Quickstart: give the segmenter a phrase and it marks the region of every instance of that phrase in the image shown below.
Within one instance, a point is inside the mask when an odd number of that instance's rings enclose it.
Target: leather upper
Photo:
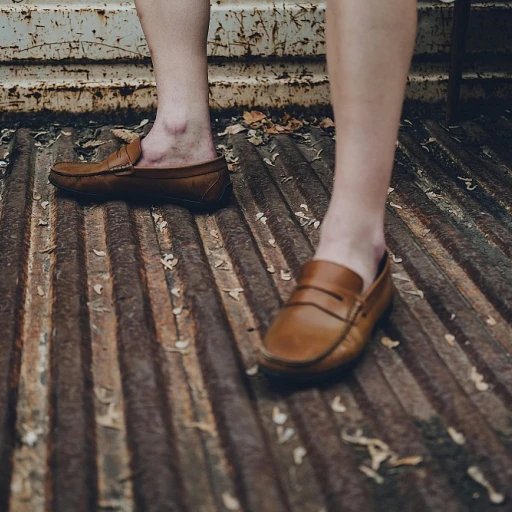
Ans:
[[[142,154],[141,138],[137,137],[134,141],[122,147],[100,162],[61,162],[54,164],[50,172],[50,181],[55,185],[64,189],[95,196],[127,195],[148,194],[156,197],[173,198],[198,202],[215,202],[219,200],[230,181],[226,160],[223,155],[213,160],[185,166],[169,168],[155,167],[142,167],[136,165]]]
[[[317,374],[348,364],[359,356],[369,341],[373,328],[386,309],[390,306],[393,291],[388,254],[386,253],[381,262],[378,274],[374,282],[365,294],[361,295],[363,284],[361,277],[352,271],[333,262],[313,260],[303,266],[294,292],[278,314],[265,336],[261,352],[261,365],[268,369],[282,373]]]

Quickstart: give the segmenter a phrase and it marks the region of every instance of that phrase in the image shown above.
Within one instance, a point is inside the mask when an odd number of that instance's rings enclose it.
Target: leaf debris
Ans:
[[[454,335],[450,334],[445,334],[444,337],[446,341],[450,346],[454,346],[455,344],[455,339],[456,339]]]
[[[484,379],[483,375],[478,372],[476,368],[477,367],[472,366],[471,371],[470,378],[474,383],[477,390],[482,391],[486,391],[489,389],[489,385],[484,381]]]
[[[244,292],[244,289],[242,288],[235,288],[231,289],[224,289],[223,291],[228,293],[229,296],[235,300],[239,301],[239,297],[240,293]]]
[[[246,374],[249,376],[253,376],[257,375],[259,371],[259,367],[258,364],[256,364],[251,367],[247,369],[246,370]]]
[[[386,336],[385,336],[381,338],[381,344],[389,349],[393,349],[399,346],[400,344],[400,342],[399,341],[395,341],[390,338]]]
[[[292,279],[291,275],[291,271],[286,271],[282,269],[281,268],[280,275],[281,279],[284,281],[289,281]]]
[[[331,403],[331,408],[334,412],[338,413],[342,413],[346,412],[347,408],[346,407],[342,402],[341,404],[341,398],[340,396],[336,396]]]
[[[453,427],[449,427],[448,426],[447,431],[451,438],[456,444],[460,445],[464,445],[465,443],[465,436],[454,428]]]
[[[272,412],[272,421],[277,425],[283,425],[287,422],[288,417],[286,413],[280,411],[280,409],[276,406],[274,406]]]
[[[374,470],[364,465],[360,465],[358,469],[368,477],[373,479],[379,485],[384,483],[384,478],[380,475]]]
[[[306,449],[301,446],[297,446],[293,451],[294,464],[298,465],[302,464],[303,460],[307,453]]]
[[[243,132],[247,130],[248,129],[241,124],[235,124],[227,127],[223,132],[217,134],[220,136],[230,135],[234,135]]]
[[[231,512],[240,510],[240,504],[237,498],[233,497],[229,492],[226,492],[222,493],[222,498],[223,504],[226,509],[227,510]]]
[[[487,319],[486,318],[486,323],[491,326],[495,326],[497,322],[496,321],[493,317],[489,315]]]
[[[178,259],[174,257],[175,256],[171,253],[167,254],[164,254],[164,257],[160,259],[160,261],[165,268],[166,269],[171,271],[175,268],[178,263]]]
[[[476,482],[486,488],[490,502],[494,504],[500,504],[504,502],[505,498],[504,494],[497,492],[494,488],[489,482],[484,475],[479,467],[472,465],[467,470],[468,475]]]
[[[416,296],[421,297],[419,298],[424,299],[424,292],[421,290],[412,290],[408,291],[404,291],[404,293],[405,293]]]
[[[291,427],[286,427],[286,428],[280,425],[277,428],[278,444],[282,445],[286,443],[291,440],[294,436],[295,434],[295,430]]]

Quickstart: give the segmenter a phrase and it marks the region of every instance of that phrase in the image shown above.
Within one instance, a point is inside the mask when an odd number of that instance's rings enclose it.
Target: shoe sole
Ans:
[[[272,370],[261,365],[259,369],[261,374],[265,375],[269,381],[273,383],[296,384],[328,383],[330,381],[340,377],[353,369],[364,355],[365,349],[357,357],[348,363],[344,364],[325,372],[308,374],[281,372],[277,370]],[[393,300],[389,305],[376,323],[372,332],[371,336],[373,336],[377,329],[388,320],[393,308]]]
[[[166,196],[162,196],[155,194],[96,194],[81,192],[65,187],[57,183],[49,176],[49,182],[59,190],[71,196],[79,198],[85,198],[93,201],[100,202],[111,200],[129,200],[133,202],[150,202],[154,204],[155,202],[172,203],[172,204],[185,207],[190,210],[205,212],[213,211],[228,205],[233,191],[233,183],[231,182],[226,185],[219,200],[212,203],[205,203],[201,201],[196,201]]]

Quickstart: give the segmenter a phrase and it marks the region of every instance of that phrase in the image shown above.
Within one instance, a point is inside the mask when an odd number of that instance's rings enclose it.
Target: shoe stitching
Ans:
[[[262,346],[262,351],[264,358],[271,362],[295,368],[316,366],[315,365],[333,353],[343,342],[346,338],[352,326],[355,325],[355,321],[362,307],[361,301],[354,301],[349,310],[348,318],[352,318],[352,321],[347,321],[341,334],[329,348],[321,354],[315,358],[307,361],[292,361],[272,356],[270,352],[267,351],[266,347]]]

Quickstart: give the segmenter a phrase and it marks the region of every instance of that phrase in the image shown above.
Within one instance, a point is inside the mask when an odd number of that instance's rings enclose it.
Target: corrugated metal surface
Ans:
[[[0,104],[6,111],[39,111],[43,110],[83,112],[119,109],[142,110],[156,106],[155,85],[146,44],[133,2],[90,2],[42,3],[38,1],[13,3],[9,0],[0,0]],[[210,73],[212,106],[221,109],[255,105],[280,108],[292,102],[304,106],[329,104],[329,93],[325,62],[324,18],[325,1],[304,2],[261,0],[251,3],[234,0],[220,0],[213,3],[208,48],[212,63]],[[472,3],[467,50],[471,56],[465,68],[463,99],[510,98],[511,69],[507,57],[512,50],[512,5],[509,1]],[[453,5],[441,2],[419,1],[418,33],[408,98],[425,102],[440,101],[445,96]]]
[[[98,159],[118,146],[107,127],[88,125],[75,129],[54,127],[47,133],[20,127],[13,136],[8,172],[1,181],[0,266],[0,453],[0,509],[13,511],[172,510],[321,511],[360,510],[510,510],[512,466],[511,391],[512,316],[511,115],[493,118],[480,117],[452,129],[427,119],[404,120],[388,207],[387,234],[397,289],[396,306],[388,324],[377,333],[363,361],[346,377],[319,387],[281,388],[254,374],[256,350],[269,321],[295,283],[281,279],[281,269],[295,271],[312,255],[319,231],[294,212],[320,220],[325,213],[332,181],[333,143],[331,135],[313,127],[299,135],[271,137],[265,145],[256,148],[241,134],[220,140],[238,161],[233,202],[229,207],[211,215],[195,215],[172,205],[129,205],[121,201],[100,204],[80,203],[56,193],[46,180],[51,159],[75,159],[74,142],[99,130]],[[384,479],[380,484],[359,469],[371,464],[368,449],[349,442],[358,430],[387,444],[400,458],[422,457],[398,468],[385,461],[377,473]],[[470,466],[476,466],[505,501],[495,506],[499,499],[467,475]],[[401,343],[391,350],[378,341],[385,335]],[[174,270],[165,269],[161,259],[173,253]],[[387,450],[382,444],[373,445],[375,460]],[[4,132],[3,159],[9,134]]]

